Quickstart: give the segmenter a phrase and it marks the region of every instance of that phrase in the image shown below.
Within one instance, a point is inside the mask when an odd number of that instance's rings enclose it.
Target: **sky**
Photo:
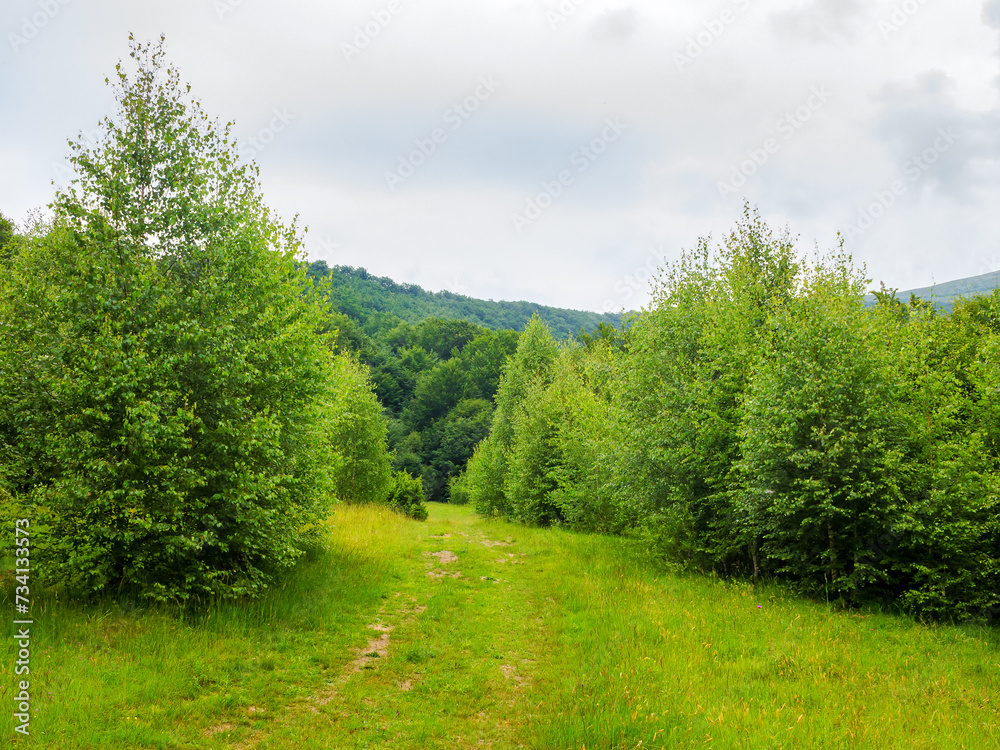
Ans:
[[[266,203],[287,220],[298,214],[309,259],[353,266],[436,291],[597,311],[636,309],[647,303],[652,273],[707,236],[719,241],[735,227],[747,200],[777,232],[789,228],[804,254],[833,249],[839,240],[872,280],[901,290],[1000,270],[1000,0],[728,0],[668,3],[661,0],[286,0],[281,3],[258,0],[4,0],[0,29],[0,212],[19,222],[48,203],[67,178],[68,138],[91,133],[115,108],[113,91],[104,81],[128,54],[128,35],[150,42],[165,34],[167,54],[210,116],[233,122],[242,155],[257,162]]]

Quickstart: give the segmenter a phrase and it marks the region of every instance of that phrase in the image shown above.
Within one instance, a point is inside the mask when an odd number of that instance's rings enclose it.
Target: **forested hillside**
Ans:
[[[606,336],[622,316],[551,308],[527,302],[497,302],[477,300],[445,292],[434,294],[415,286],[373,276],[366,271],[345,266],[328,267],[322,260],[309,264],[308,273],[325,303],[327,318],[326,331],[334,336],[339,350],[351,353],[370,369],[375,390],[388,420],[388,446],[394,457],[394,469],[420,479],[426,499],[445,502],[464,499],[465,495],[452,496],[452,482],[463,470],[476,444],[487,434],[492,419],[493,401],[505,361],[515,351],[519,333],[533,317],[544,321],[559,338]]]
[[[576,334],[581,330],[592,331],[601,322],[616,326],[621,324],[621,315],[616,313],[600,314],[593,312],[555,308],[524,301],[484,301],[446,291],[431,293],[414,284],[397,283],[389,278],[372,276],[365,269],[346,266],[328,266],[324,260],[310,263],[309,273],[315,280],[330,276],[329,298],[332,309],[342,312],[363,326],[376,314],[388,314],[414,325],[428,318],[465,320],[493,330],[508,329],[521,331],[533,315],[538,315],[559,338]]]
[[[369,367],[375,391],[383,406],[388,424],[388,445],[394,456],[394,469],[421,479],[426,498],[435,501],[451,500],[451,480],[462,471],[476,444],[487,434],[493,413],[493,401],[505,363],[515,350],[519,334],[511,330],[494,331],[464,320],[429,318],[413,326],[387,314],[370,319],[367,329],[360,329],[345,315],[331,312],[328,325],[336,326],[339,345]]]
[[[355,354],[371,371],[376,394],[383,405],[388,419],[388,445],[394,456],[394,469],[420,479],[428,501],[464,501],[462,490],[453,496],[452,483],[464,469],[475,445],[487,434],[492,418],[494,396],[505,361],[515,350],[519,333],[533,319],[540,319],[558,339],[605,337],[623,323],[621,315],[559,309],[526,302],[498,302],[479,300],[447,292],[430,293],[418,286],[371,275],[365,269],[346,266],[329,267],[323,260],[308,265],[308,272],[327,304],[328,331],[335,334],[339,349]]]

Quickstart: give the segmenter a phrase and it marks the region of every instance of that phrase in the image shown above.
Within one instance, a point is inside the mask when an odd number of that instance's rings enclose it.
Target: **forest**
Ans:
[[[620,326],[623,315],[616,313],[599,313],[556,308],[523,301],[485,301],[446,291],[436,293],[428,292],[417,285],[396,283],[391,279],[372,275],[366,269],[347,266],[330,266],[324,261],[315,261],[309,264],[308,273],[317,280],[329,277],[330,285],[328,295],[331,307],[363,327],[385,325],[379,320],[388,315],[411,324],[417,324],[428,318],[464,320],[492,330],[522,330],[533,315],[537,315],[547,323],[554,334],[560,337],[577,334],[581,330],[591,330],[601,324]]]

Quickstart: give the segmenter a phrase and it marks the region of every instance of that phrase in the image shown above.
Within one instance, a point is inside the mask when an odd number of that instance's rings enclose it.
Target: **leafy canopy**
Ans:
[[[76,179],[54,198],[52,228],[17,246],[0,295],[0,435],[10,486],[22,511],[33,520],[38,572],[47,583],[87,594],[127,586],[139,597],[161,600],[256,594],[297,559],[331,500],[338,454],[331,446],[346,402],[336,387],[353,387],[351,378],[335,377],[333,352],[318,333],[324,324],[312,284],[295,260],[300,244],[295,227],[281,224],[263,204],[255,166],[240,164],[227,126],[210,120],[165,58],[162,40],[149,46],[131,40],[131,73],[120,62],[114,82],[118,113],[104,120],[99,142],[71,141]]]

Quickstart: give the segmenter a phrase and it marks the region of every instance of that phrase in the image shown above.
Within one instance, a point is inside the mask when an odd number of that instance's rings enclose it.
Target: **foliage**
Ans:
[[[377,503],[386,501],[390,489],[391,457],[387,448],[387,427],[382,415],[382,409],[374,393],[367,368],[348,355],[341,355],[335,359],[331,374],[330,385],[333,397],[330,403],[330,425],[328,443],[335,452],[332,462],[332,483],[335,496],[341,500],[353,503]]]
[[[435,499],[450,501],[449,480],[464,469],[477,444],[488,435],[493,411],[492,403],[483,399],[463,399],[441,419],[434,423],[433,428],[424,432],[422,440],[424,463],[421,473],[425,487]]]
[[[856,565],[873,539],[889,526],[901,509],[901,462],[897,383],[877,336],[862,307],[862,281],[854,277],[843,256],[831,255],[825,265],[814,270],[796,299],[785,304],[771,317],[768,354],[758,362],[744,400],[741,433],[741,512],[737,515],[753,542],[754,568],[789,576],[809,591],[824,590],[851,598],[867,582],[865,566]]]
[[[161,41],[158,45],[131,44],[132,75],[120,63],[114,85],[118,117],[104,119],[100,142],[74,141],[71,161],[78,174],[70,188],[55,195],[53,225],[17,246],[0,292],[0,438],[10,486],[32,520],[38,580],[84,594],[127,588],[150,600],[185,600],[195,596],[253,596],[298,559],[330,507],[335,453],[330,441],[336,409],[338,367],[322,336],[323,317],[310,280],[295,262],[300,243],[294,226],[282,226],[262,203],[254,166],[240,165],[228,129],[210,121],[165,60]]]
[[[5,263],[9,261],[13,248],[11,247],[17,236],[16,228],[13,222],[6,218],[0,211],[0,262]]]
[[[457,505],[467,505],[470,501],[469,487],[467,474],[465,472],[452,476],[449,480],[449,493],[450,503]]]
[[[565,520],[560,508],[552,502],[551,495],[557,486],[553,472],[562,459],[556,437],[561,415],[558,402],[552,398],[551,382],[541,377],[528,381],[525,392],[513,411],[511,422],[512,438],[509,449],[505,452],[507,463],[503,486],[503,494],[510,518],[524,523],[543,526]]]
[[[641,315],[630,330],[629,356],[622,360],[621,388],[616,397],[626,417],[623,438],[628,448],[619,467],[619,503],[644,526],[662,552],[701,567],[731,571],[752,569],[752,558],[738,516],[734,493],[737,483],[734,468],[740,457],[741,402],[755,364],[767,346],[767,318],[795,293],[800,268],[788,233],[775,237],[759,216],[748,208],[736,228],[717,249],[705,239],[661,275],[652,308]]]
[[[1000,600],[1000,515],[1000,476],[998,472],[995,416],[998,375],[995,352],[1000,311],[1000,292],[958,305],[949,317],[925,306],[911,310],[909,324],[897,332],[902,345],[896,364],[906,381],[901,401],[907,414],[911,475],[908,488],[910,502],[897,524],[898,541],[887,553],[883,565],[891,571],[892,591],[910,611],[937,617],[983,618]]]
[[[450,479],[463,469],[475,446],[488,432],[495,395],[503,365],[516,347],[518,335],[515,331],[492,331],[465,321],[430,318],[414,326],[389,317],[381,318],[379,326],[366,333],[338,314],[331,314],[329,326],[337,325],[336,336],[370,368],[376,393],[387,414],[389,446],[395,456],[393,467],[422,478],[427,500],[447,502],[450,496]]]
[[[864,278],[839,247],[807,263],[787,232],[776,235],[748,205],[736,227],[718,246],[705,239],[660,273],[650,307],[626,321],[621,332],[604,326],[576,337],[582,346],[557,346],[542,325],[529,324],[500,383],[491,431],[470,461],[463,481],[480,515],[501,515],[532,525],[558,524],[641,535],[668,563],[731,574],[785,578],[807,593],[854,605],[866,601],[892,602],[923,617],[991,620],[1000,599],[1000,292],[959,301],[950,314],[913,295],[908,305],[883,285],[866,308]]]
[[[535,381],[547,382],[557,353],[557,345],[545,323],[537,316],[531,319],[519,339],[516,352],[503,369],[496,397],[496,407],[489,436],[478,445],[468,465],[470,498],[482,515],[515,515],[507,484],[508,462],[516,440],[516,424],[524,419],[524,401]]]
[[[537,379],[531,382],[517,413],[514,426],[515,438],[510,454],[510,467],[505,490],[515,519],[538,526],[558,522],[583,530],[610,530],[618,527],[611,495],[612,476],[610,471],[611,437],[614,433],[612,408],[595,385],[593,362],[585,360],[578,348],[563,346],[553,363],[550,380]]]
[[[622,320],[623,329],[619,330],[612,325],[605,321],[600,321],[595,330],[591,332],[581,329],[576,336],[577,340],[589,351],[593,351],[598,347],[602,346],[614,349],[628,349],[628,339],[627,320]]]
[[[405,471],[393,472],[389,493],[389,506],[416,520],[426,520],[428,513],[425,503],[423,483]]]

